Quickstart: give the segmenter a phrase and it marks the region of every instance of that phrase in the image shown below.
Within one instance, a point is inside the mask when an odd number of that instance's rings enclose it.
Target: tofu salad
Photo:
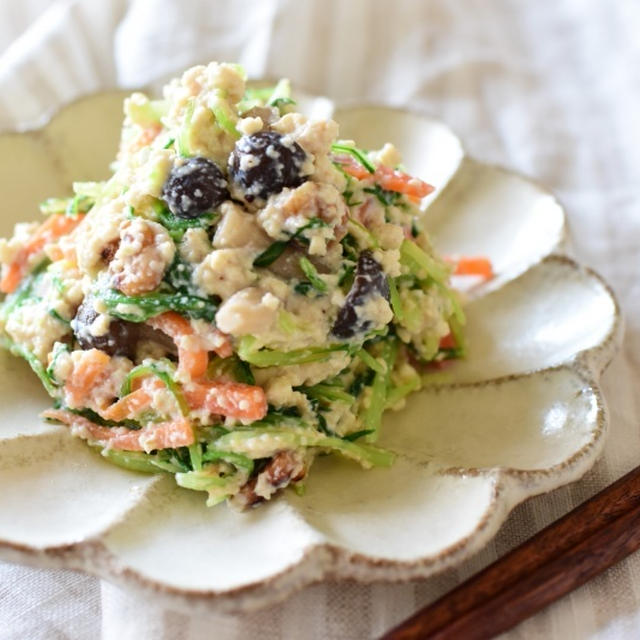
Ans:
[[[162,99],[154,100],[139,92],[126,99],[120,147],[108,181],[74,183],[72,198],[50,198],[41,204],[42,222],[17,224],[12,238],[0,241],[1,279],[0,332],[4,347],[27,360],[54,401],[44,418],[63,424],[116,465],[143,472],[173,474],[179,486],[208,493],[208,506],[225,501],[240,509],[263,502],[288,485],[300,493],[315,456],[337,453],[367,468],[391,465],[394,454],[375,445],[384,411],[402,408],[406,397],[420,388],[424,367],[462,355],[464,316],[448,280],[455,267],[435,255],[421,222],[419,203],[433,188],[404,172],[398,152],[390,143],[375,152],[339,138],[338,125],[333,120],[311,120],[297,112],[286,80],[267,88],[246,87],[244,71],[237,65],[213,63],[192,68],[165,86]]]

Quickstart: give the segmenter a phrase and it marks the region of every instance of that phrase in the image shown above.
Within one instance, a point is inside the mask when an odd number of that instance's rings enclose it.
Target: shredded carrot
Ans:
[[[0,291],[3,293],[12,293],[18,286],[24,275],[24,266],[21,261],[19,262],[15,260],[7,266],[0,282]]]
[[[155,376],[149,376],[141,380],[137,378],[133,382],[133,391],[120,399],[101,412],[101,416],[109,420],[120,421],[130,418],[134,418],[142,411],[147,408],[152,404],[154,391],[165,388],[164,383]]]
[[[152,397],[145,389],[141,388],[132,392],[111,405],[105,410],[101,414],[105,419],[117,421],[121,421],[128,418],[133,418],[141,411],[145,409],[151,404]]]
[[[197,346],[197,341],[189,341],[188,337],[193,335],[194,331],[189,321],[175,312],[170,311],[149,319],[147,324],[171,337],[178,349],[179,365],[179,372],[188,374],[190,378],[195,379],[205,375],[208,364],[208,354],[206,350]]]
[[[183,349],[179,348],[179,369],[188,372],[190,377],[193,379],[199,378],[205,375],[208,365],[208,353],[205,349],[191,350]]]
[[[86,400],[92,390],[104,377],[111,360],[109,355],[97,349],[91,349],[81,353],[65,383],[65,390],[68,395],[71,406],[86,406]]]
[[[358,162],[351,156],[346,154],[344,155],[337,155],[332,158],[341,165],[342,169],[351,176],[359,180],[363,180],[368,177],[373,176],[363,165]]]
[[[241,383],[212,381],[210,382],[199,382],[188,386],[184,391],[185,398],[192,409],[205,409],[211,413],[230,417],[242,420],[260,420],[267,414],[267,402],[264,390],[260,387]]]
[[[403,172],[398,171],[383,165],[378,166],[374,175],[376,180],[382,188],[387,190],[401,193],[413,198],[423,198],[436,188],[421,180]]]
[[[197,346],[197,339],[189,340],[188,337],[194,335],[194,330],[189,320],[175,312],[170,311],[150,319],[146,322],[152,327],[161,331],[173,339],[178,348],[179,362],[179,371],[187,373],[191,379],[201,378],[206,372],[208,364],[208,354],[206,349]],[[216,329],[215,332],[220,344],[213,350],[222,358],[228,357],[233,353],[229,337]]]
[[[142,129],[141,129],[139,134],[135,137],[129,145],[129,152],[132,153],[150,144],[155,139],[162,129],[162,124],[158,123],[154,123]]]
[[[369,172],[366,168],[350,156],[344,155],[334,156],[334,160],[339,163],[344,171],[351,176],[359,180],[364,180],[368,178],[372,178],[374,182],[378,183],[383,189],[404,194],[414,203],[434,191],[435,187],[421,180],[403,172],[398,171],[384,165],[379,165],[373,174]]]
[[[487,280],[491,279],[494,275],[492,265],[489,259],[485,257],[462,257],[454,261],[455,265],[454,275],[475,275],[480,276]]]
[[[148,452],[157,449],[176,448],[193,444],[195,440],[194,432],[190,421],[182,416],[172,421],[157,423],[151,423],[142,429],[134,430],[123,427],[107,427],[98,425],[83,417],[69,411],[49,409],[40,414],[45,418],[58,421],[71,427],[74,434],[80,437],[117,450],[140,451]]]
[[[440,339],[439,348],[442,349],[453,349],[457,347],[455,339],[452,333],[450,333]]]
[[[85,216],[79,215],[74,217],[61,214],[53,214],[46,219],[35,231],[27,244],[21,248],[12,262],[6,268],[0,282],[0,291],[4,293],[13,293],[28,270],[28,263],[31,257],[41,252],[46,245],[58,238],[69,233],[75,229]]]

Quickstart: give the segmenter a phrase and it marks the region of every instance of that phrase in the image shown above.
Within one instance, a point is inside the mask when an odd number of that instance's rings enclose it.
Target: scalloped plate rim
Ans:
[[[384,104],[352,101],[334,104],[336,110],[371,108],[408,114],[429,120],[446,128],[457,141],[462,153],[456,173],[466,158],[527,182],[540,192],[550,196],[562,212],[563,226],[557,242],[549,253],[535,264],[561,259],[577,271],[583,271],[605,289],[614,304],[614,320],[608,333],[599,343],[575,354],[571,360],[557,365],[481,382],[463,383],[452,386],[473,387],[554,371],[566,370],[576,374],[593,393],[597,402],[597,426],[591,439],[566,460],[546,469],[484,468],[464,468],[465,475],[482,475],[493,482],[491,497],[475,528],[462,538],[437,553],[412,561],[377,558],[359,553],[331,542],[314,543],[304,548],[298,561],[264,579],[226,590],[180,588],[149,577],[119,562],[102,539],[118,522],[112,524],[95,536],[67,544],[40,548],[0,539],[0,556],[7,560],[38,567],[75,569],[155,596],[181,608],[214,608],[226,612],[249,611],[280,602],[304,587],[330,579],[350,579],[360,583],[399,582],[429,577],[465,560],[487,544],[517,505],[530,497],[548,492],[578,479],[591,467],[603,447],[608,426],[608,410],[599,383],[599,378],[614,356],[622,338],[623,322],[618,299],[610,286],[596,271],[567,256],[568,224],[564,207],[557,197],[538,182],[521,173],[497,164],[483,162],[468,154],[462,141],[445,122],[420,110]],[[46,129],[65,109],[100,96],[125,95],[131,91],[121,89],[109,89],[82,95],[24,127],[0,131],[0,138],[27,136],[46,141]],[[150,483],[148,491],[157,483]]]

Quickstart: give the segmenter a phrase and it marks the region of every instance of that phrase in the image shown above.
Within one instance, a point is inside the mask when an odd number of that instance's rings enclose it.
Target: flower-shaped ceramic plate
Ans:
[[[619,342],[622,326],[616,301],[601,277],[565,256],[565,220],[562,208],[546,190],[523,178],[465,157],[459,140],[441,123],[419,115],[381,107],[335,109],[327,99],[308,97],[301,99],[302,108],[317,115],[333,114],[341,125],[341,134],[371,149],[393,140],[404,154],[407,169],[439,187],[428,200],[425,214],[437,248],[444,253],[485,255],[491,258],[498,276],[486,286],[474,289],[467,308],[469,355],[409,401],[406,410],[386,416],[381,444],[399,454],[393,468],[367,471],[334,456],[317,460],[302,498],[289,491],[267,505],[240,515],[224,506],[207,508],[202,494],[179,489],[169,477],[140,475],[111,466],[61,427],[44,424],[37,415],[50,401],[24,362],[0,353],[0,557],[37,566],[77,568],[169,601],[173,606],[206,607],[228,612],[246,610],[279,601],[304,585],[327,578],[369,581],[423,578],[464,560],[488,542],[516,503],[579,478],[593,463],[602,448],[607,427],[607,412],[597,381]],[[114,92],[85,98],[62,110],[40,130],[0,136],[0,171],[3,187],[2,235],[9,234],[14,222],[36,217],[36,204],[46,196],[67,193],[71,181],[104,178],[117,144],[123,93]]]

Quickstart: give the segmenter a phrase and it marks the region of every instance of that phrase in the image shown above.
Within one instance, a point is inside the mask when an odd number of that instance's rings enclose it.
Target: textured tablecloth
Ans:
[[[245,617],[190,617],[162,609],[92,578],[70,572],[33,570],[0,563],[0,639],[103,639],[246,638],[362,638],[375,636],[500,555],[640,462],[640,318],[639,249],[640,239],[640,1],[564,0],[394,0],[175,0],[59,0],[0,0],[0,130],[35,121],[57,106],[86,92],[114,86],[138,86],[174,70],[213,59],[241,61],[252,76],[287,76],[298,86],[342,100],[356,99],[411,106],[441,118],[458,132],[473,156],[520,170],[552,188],[567,207],[577,256],[600,271],[615,287],[626,315],[627,333],[623,350],[605,376],[604,385],[611,412],[611,430],[603,457],[580,483],[531,500],[516,509],[494,541],[470,562],[431,580],[404,585],[325,584],[308,588],[281,606]],[[640,638],[640,556],[633,556],[506,635],[510,638]]]

